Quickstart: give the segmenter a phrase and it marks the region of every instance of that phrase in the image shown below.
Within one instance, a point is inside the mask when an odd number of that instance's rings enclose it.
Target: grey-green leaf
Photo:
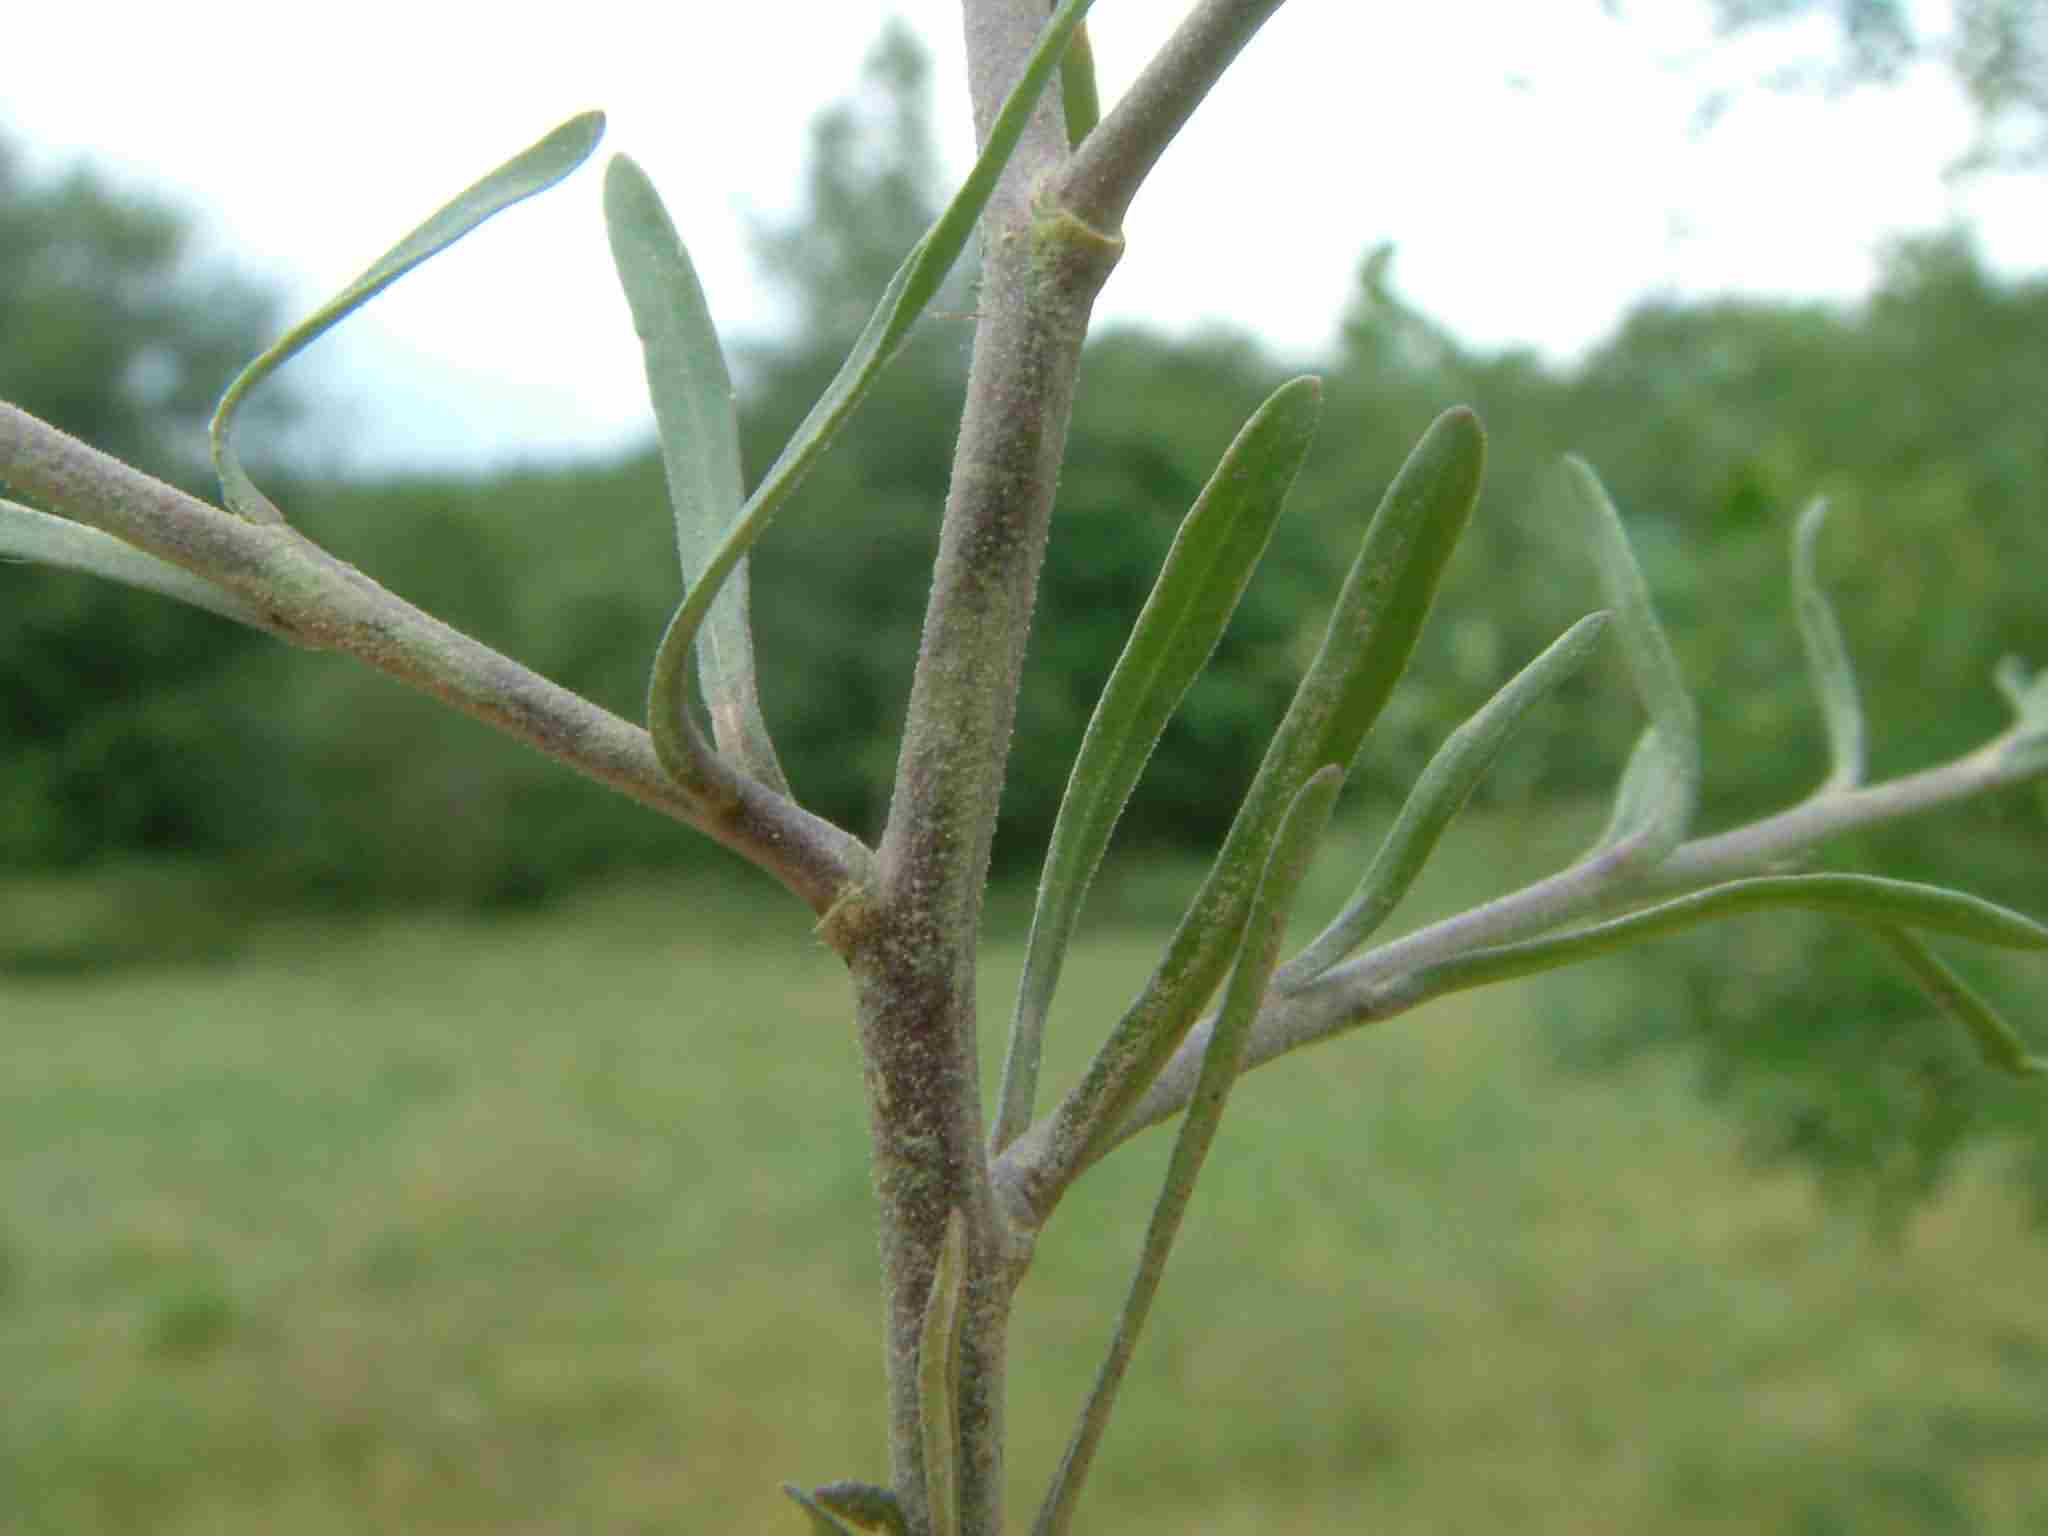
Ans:
[[[80,571],[167,596],[296,643],[296,638],[254,604],[184,569],[138,549],[110,534],[0,499],[0,556]]]
[[[898,1500],[893,1490],[877,1485],[848,1480],[821,1485],[811,1491],[815,1502],[861,1529],[886,1532],[890,1536],[908,1536],[907,1526]]]
[[[1508,682],[1484,707],[1454,731],[1427,765],[1349,902],[1322,933],[1276,973],[1275,985],[1283,992],[1303,987],[1351,953],[1377,929],[1411,887],[1440,838],[1529,710],[1582,669],[1607,625],[1609,615],[1602,611],[1582,619]]]
[[[929,1525],[932,1536],[958,1536],[959,1519],[957,1485],[958,1455],[957,1385],[958,1381],[957,1334],[966,1281],[966,1231],[963,1213],[957,1208],[950,1211],[924,1314],[919,1340],[918,1385]]]
[[[1230,446],[1182,525],[1095,709],[1069,779],[1046,856],[1023,969],[993,1142],[998,1151],[1025,1128],[1032,1113],[1045,1020],[1075,924],[1116,822],[1171,715],[1211,655],[1261,557],[1313,440],[1320,411],[1320,383],[1311,377],[1285,384],[1255,412]]]
[[[660,197],[638,164],[619,154],[606,170],[604,201],[608,235],[616,267],[643,351],[686,589],[700,579],[714,552],[741,514],[743,484],[734,393],[727,365],[698,277]],[[697,644],[698,670],[718,749],[762,783],[786,794],[787,786],[760,710],[750,629],[747,572],[741,561],[713,603]],[[672,714],[689,708],[686,682],[681,674],[658,682],[652,694],[666,705],[652,717],[656,732],[666,731],[670,751],[687,745],[688,736],[673,729]]]
[[[1078,147],[1099,122],[1101,113],[1096,71],[1087,29],[1084,24],[1075,29],[1062,63],[1062,104],[1070,147]]]
[[[1118,1126],[1176,1049],[1227,970],[1281,819],[1306,781],[1325,765],[1347,769],[1410,657],[1444,569],[1478,497],[1485,461],[1485,437],[1472,411],[1458,407],[1439,416],[1410,455],[1374,513],[1336,603],[1324,636],[1207,875],[1152,975],[1056,1112],[1050,1184],[1061,1188],[1113,1141]]]
[[[967,242],[1070,38],[1094,0],[1063,0],[1030,53],[1018,81],[998,113],[977,160],[957,194],[897,270],[839,372],[777,457],[671,620],[657,652],[649,717],[672,708],[661,695],[669,692],[720,589],[908,337],[911,327],[932,301]]]
[[[284,521],[281,513],[250,480],[231,444],[231,427],[239,404],[260,381],[377,293],[508,206],[536,194],[565,177],[589,156],[603,133],[604,115],[593,111],[572,118],[543,139],[469,187],[381,257],[347,287],[245,367],[221,399],[210,426],[212,456],[228,508],[253,523],[276,524]]]
[[[784,1483],[781,1490],[806,1513],[815,1536],[858,1536],[851,1530],[811,1496],[796,1485]]]
[[[1866,730],[1853,668],[1837,617],[1818,580],[1816,547],[1827,513],[1826,499],[1816,499],[1805,509],[1795,528],[1791,563],[1795,611],[1808,668],[1821,707],[1831,764],[1822,792],[1852,789],[1861,782],[1866,760]]]
[[[1316,772],[1292,799],[1277,830],[1246,921],[1234,969],[1204,1052],[1197,1082],[1171,1155],[1166,1178],[1150,1219],[1139,1262],[1110,1347],[1034,1527],[1035,1536],[1064,1536],[1149,1310],[1233,1086],[1247,1058],[1253,1026],[1271,982],[1294,897],[1325,831],[1343,781],[1343,771],[1331,764]]]
[[[1485,437],[1473,412],[1458,407],[1440,416],[1413,451],[1378,506],[1336,602],[1320,649],[1299,686],[1215,860],[1151,978],[1097,1053],[1082,1082],[1060,1105],[1055,1136],[1062,1147],[1055,1182],[1071,1178],[1109,1143],[1125,1115],[1176,1049],[1227,969],[1281,819],[1309,777],[1326,765],[1347,769],[1409,660],[1444,569],[1477,501],[1485,463]]]
[[[1876,924],[1938,932],[1999,947],[2032,950],[2048,949],[2048,928],[2022,914],[1967,894],[1924,884],[1853,874],[1818,874],[1764,877],[1729,882],[1599,924],[1559,935],[1474,951],[1426,969],[1415,979],[1420,996],[1434,996],[1564,966],[1684,929],[1700,922],[1762,910],[1801,908]]]
[[[2048,1075],[2048,1058],[2028,1054],[2020,1038],[1996,1011],[1917,936],[1897,926],[1879,923],[1871,926],[1928,995],[1967,1031],[1987,1064],[2012,1075],[2023,1077]]]
[[[1656,733],[1653,754],[1642,766],[1643,778],[1638,781],[1640,822],[1626,845],[1627,859],[1646,867],[1661,861],[1684,836],[1697,802],[1700,762],[1696,711],[1615,507],[1592,468],[1576,456],[1566,456],[1565,481],[1587,527],[1605,599],[1613,610],[1628,669]]]

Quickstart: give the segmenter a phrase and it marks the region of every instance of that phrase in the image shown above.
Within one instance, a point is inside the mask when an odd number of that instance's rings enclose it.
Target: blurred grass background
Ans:
[[[588,893],[546,913],[488,918],[445,912],[263,925],[229,963],[0,979],[9,1046],[0,1104],[0,1525],[8,1533],[678,1532],[794,1529],[777,1482],[881,1474],[879,1307],[858,1068],[841,970],[791,904],[722,879],[660,877]],[[1560,1071],[1550,1021],[1607,1004],[1624,970],[1608,967],[1460,998],[1259,1072],[1235,1100],[1083,1512],[1090,1531],[2033,1532],[2048,1528],[2048,1257],[1988,1144],[1885,1246],[1794,1169],[1759,1178],[1725,1119],[1702,1107],[1682,1051],[1655,1052],[1598,1081]],[[1168,1142],[1150,1135],[1088,1178],[1054,1220],[1021,1295],[1014,1341],[1012,1479],[1021,1510],[1042,1487],[1099,1358]],[[1148,968],[1194,863],[1113,870],[1072,965],[1055,1025],[1058,1082]],[[1416,917],[1470,901],[1554,863],[1598,818],[1583,809],[1488,816],[1460,831],[1415,901]],[[986,1029],[1000,1027],[1021,958],[1019,893],[1008,892],[984,970]],[[1333,906],[1368,845],[1361,825],[1317,869],[1308,908]]]

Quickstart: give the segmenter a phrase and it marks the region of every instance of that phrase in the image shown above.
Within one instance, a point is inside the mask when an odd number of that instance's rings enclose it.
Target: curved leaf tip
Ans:
[[[1599,846],[1625,851],[1628,858],[1647,867],[1661,861],[1685,834],[1696,806],[1701,771],[1697,711],[1616,508],[1592,466],[1575,454],[1564,458],[1566,485],[1583,520],[1605,598],[1613,613],[1630,678],[1651,722],[1625,774],[1614,820]]]
[[[604,113],[591,110],[571,118],[537,142],[465,189],[376,261],[354,281],[252,361],[238,375],[221,398],[209,427],[210,450],[228,509],[249,521],[270,526],[284,523],[283,513],[254,485],[229,441],[234,417],[245,397],[266,377],[386,287],[505,208],[545,190],[575,170],[594,150],[605,129]]]
[[[1823,790],[1848,790],[1859,785],[1866,765],[1865,727],[1852,664],[1838,621],[1818,578],[1817,544],[1829,508],[1825,498],[1817,498],[1808,505],[1795,526],[1792,551],[1792,581],[1795,612],[1809,673],[1821,708],[1832,764]]]

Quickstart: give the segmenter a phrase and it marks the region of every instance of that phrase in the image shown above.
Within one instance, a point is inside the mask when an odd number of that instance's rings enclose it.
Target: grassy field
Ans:
[[[0,979],[0,1531],[22,1534],[798,1532],[777,1482],[881,1474],[879,1311],[860,1095],[842,973],[796,913],[684,882],[613,890],[519,919],[425,917],[264,928],[226,958],[173,967]],[[1233,1104],[1082,1514],[1093,1533],[2048,1532],[2048,1252],[1988,1164],[1974,1168],[1889,1251],[1823,1210],[1799,1177],[1754,1178],[1672,1060],[1596,1082],[1557,1073],[1536,1022],[1611,971],[1467,997],[1258,1073]],[[1167,1144],[1156,1134],[1084,1182],[1048,1233],[1021,1299],[1013,1371],[1013,1479],[1020,1511],[1042,1486],[1092,1374]],[[1065,1069],[1146,970],[1187,869],[1115,877],[1096,908],[1054,1021]],[[1527,864],[1580,830],[1498,822],[1474,829],[1423,906]],[[1012,936],[987,957],[987,1017],[1002,1020],[1021,953]]]

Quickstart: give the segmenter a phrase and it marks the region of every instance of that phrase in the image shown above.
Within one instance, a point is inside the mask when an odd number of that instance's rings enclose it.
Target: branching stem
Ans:
[[[761,866],[822,915],[849,885],[863,884],[873,856],[857,839],[739,773],[726,771],[713,798],[688,798],[662,768],[646,732],[412,606],[287,526],[249,523],[140,472],[11,406],[0,402],[0,482],[235,594],[267,615],[272,631],[310,648],[344,652],[521,740],[583,774],[714,838]]]
[[[1417,980],[1427,969],[1455,957],[1738,877],[1785,869],[1817,846],[1857,829],[1950,805],[2038,775],[2041,766],[2010,749],[2020,732],[2017,727],[1967,755],[1918,773],[1859,789],[1825,791],[1781,813],[1737,829],[1684,843],[1659,865],[1642,871],[1610,849],[1509,894],[1414,931],[1369,952],[1290,993],[1270,993],[1253,1033],[1247,1069],[1358,1028],[1406,1013],[1436,995]],[[1062,1192],[1040,1172],[1053,1154],[1050,1122],[1040,1122],[1014,1143],[996,1168],[997,1189],[1027,1223],[1044,1221]],[[1182,1111],[1193,1092],[1212,1023],[1205,1019],[1188,1037],[1123,1124],[1114,1145]]]

